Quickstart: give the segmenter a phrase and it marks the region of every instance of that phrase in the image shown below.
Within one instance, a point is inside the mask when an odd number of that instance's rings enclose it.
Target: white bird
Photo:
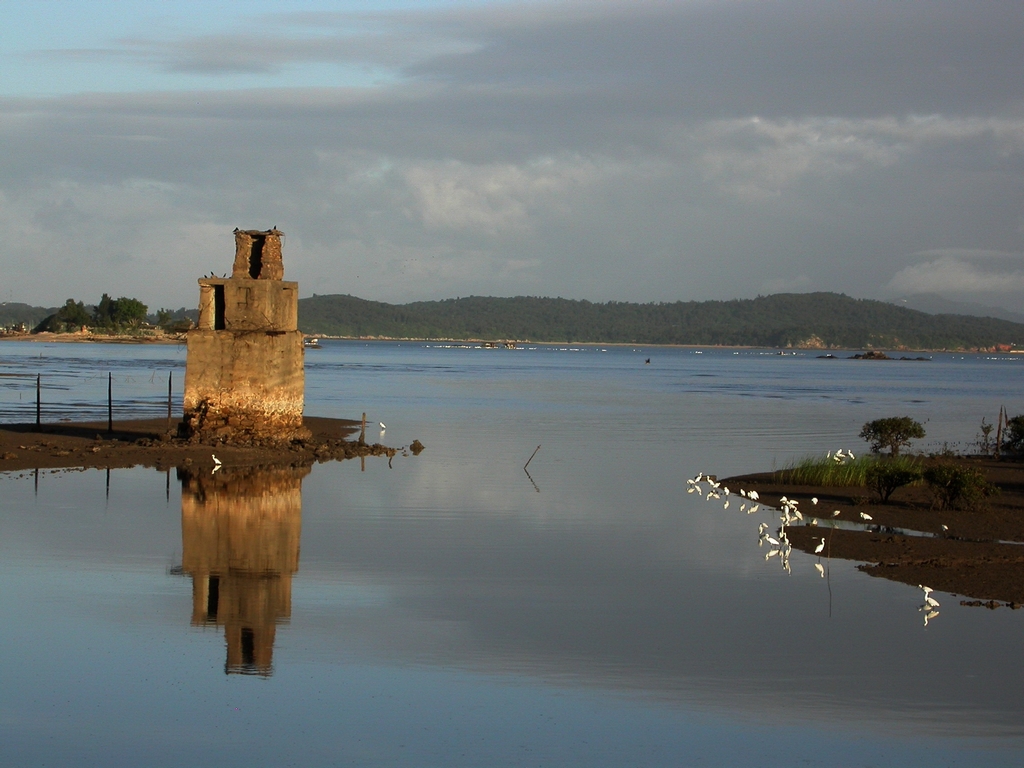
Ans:
[[[212,455],[212,459],[215,465],[219,466],[222,465],[222,461],[217,458],[216,455],[210,454]]]
[[[925,595],[925,597],[929,597],[930,593],[934,591],[932,588],[919,584],[918,587],[924,591]]]
[[[821,577],[824,578],[824,569],[820,563],[814,563],[815,568]]]
[[[826,538],[822,537],[820,542],[814,550],[814,554],[820,554],[823,550],[825,546],[825,539]]]
[[[755,501],[759,501],[759,496],[757,492],[755,491],[751,491],[747,494],[749,499],[751,499]]]
[[[818,521],[816,518],[812,518],[809,523],[809,525],[813,526],[817,526],[818,525]]]
[[[386,426],[383,422],[379,422],[379,425],[380,429],[382,432],[386,430]]]
[[[868,514],[861,511],[860,515],[861,519],[868,521],[872,520],[874,518]]]
[[[939,607],[939,602],[933,598],[928,595],[925,599],[926,605],[932,608]]]
[[[818,499],[817,497],[812,497],[812,499],[811,500],[813,505],[817,505],[819,500]]]
[[[833,518],[838,517],[841,513],[841,511],[839,510],[835,510],[832,514],[832,516]]]
[[[941,526],[942,531],[945,533],[949,531],[949,529],[947,525],[943,524]]]
[[[774,546],[778,546],[779,545],[779,541],[772,537],[769,536],[765,538],[768,542]]]

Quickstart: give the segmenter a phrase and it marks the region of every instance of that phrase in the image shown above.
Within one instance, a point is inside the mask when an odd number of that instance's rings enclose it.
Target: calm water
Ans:
[[[137,468],[105,471],[0,474],[0,765],[155,765],[635,766],[714,765],[1019,765],[1024,761],[1023,612],[962,608],[954,596],[939,594],[941,616],[922,626],[919,590],[859,574],[852,563],[832,562],[829,581],[818,578],[810,557],[794,552],[789,575],[757,547],[757,526],[769,513],[750,516],[687,496],[685,479],[699,470],[723,475],[769,468],[808,453],[864,445],[855,436],[866,419],[905,413],[927,423],[926,449],[974,441],[982,415],[1022,411],[1020,357],[940,355],[928,363],[830,361],[765,352],[572,347],[506,351],[409,344],[328,343],[307,355],[307,413],[386,422],[385,443],[402,446],[417,437],[428,448],[419,456],[315,466],[310,473],[179,477]],[[103,414],[107,371],[124,394],[123,415],[157,415],[170,369],[179,402],[183,349],[0,343],[0,372],[27,376],[0,378],[0,413],[28,421],[34,411],[34,374],[63,385],[44,390],[49,420],[87,409]]]

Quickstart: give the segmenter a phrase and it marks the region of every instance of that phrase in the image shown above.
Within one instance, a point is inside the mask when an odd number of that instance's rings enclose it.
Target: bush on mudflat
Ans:
[[[951,463],[939,463],[924,470],[923,477],[932,490],[935,506],[943,510],[968,510],[978,508],[985,499],[998,490],[987,481],[980,470]]]
[[[1024,453],[1024,414],[1021,414],[1007,420],[1004,435],[1004,448],[1014,453]]]
[[[922,471],[917,465],[906,461],[895,461],[879,460],[868,468],[865,474],[866,485],[878,495],[880,502],[886,503],[894,492],[899,488],[919,481],[922,477]]]

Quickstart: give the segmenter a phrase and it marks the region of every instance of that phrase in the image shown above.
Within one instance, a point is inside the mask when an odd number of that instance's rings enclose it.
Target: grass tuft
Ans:
[[[797,460],[788,466],[773,473],[773,481],[778,484],[820,486],[825,487],[866,486],[869,469],[881,461],[896,467],[920,473],[920,460],[911,456],[883,457],[872,455],[862,455],[853,460],[837,463],[834,459],[823,456],[807,457]]]

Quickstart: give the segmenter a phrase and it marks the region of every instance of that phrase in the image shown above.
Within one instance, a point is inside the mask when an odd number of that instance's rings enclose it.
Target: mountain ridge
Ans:
[[[963,315],[933,315],[881,301],[824,293],[781,294],[745,299],[640,304],[533,297],[468,297],[393,305],[342,294],[316,295],[299,301],[300,328],[307,333],[355,338],[381,338],[667,344],[822,348],[993,350],[1024,347],[1024,324],[1004,320]]]

